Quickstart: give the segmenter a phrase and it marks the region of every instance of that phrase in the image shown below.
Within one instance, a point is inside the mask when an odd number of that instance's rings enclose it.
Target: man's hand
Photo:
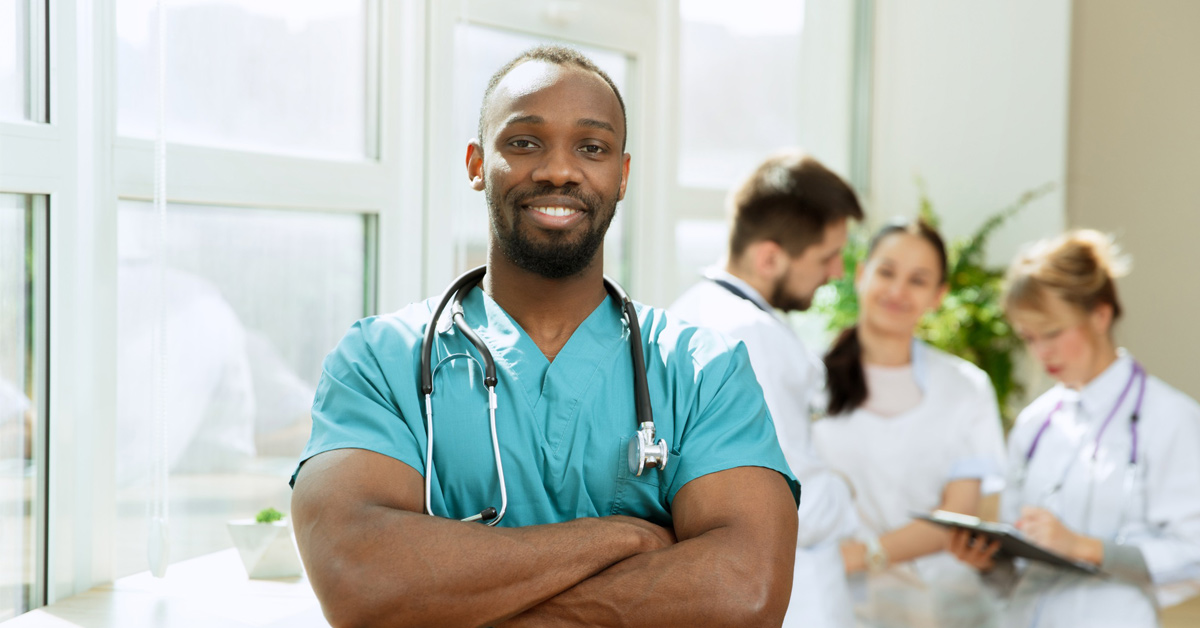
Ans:
[[[647,536],[646,544],[639,553],[661,549],[674,545],[678,541],[672,529],[663,527],[638,518],[620,515],[613,515],[602,518],[606,521],[631,525]]]
[[[784,477],[775,471],[758,467],[741,467],[706,475],[689,482],[678,492],[671,507],[679,542],[663,549],[637,554],[498,626],[518,628],[609,625],[642,626],[686,625],[692,628],[711,626],[778,626],[782,622],[790,596],[797,530],[796,506]]]
[[[398,627],[439,625],[488,626],[533,607],[629,557],[674,546],[673,531],[630,517],[587,518],[563,523],[519,528],[498,528],[423,515],[423,477],[410,466],[383,455],[359,449],[341,449],[313,456],[300,470],[293,495],[292,514],[297,542],[312,585],[332,626]]]

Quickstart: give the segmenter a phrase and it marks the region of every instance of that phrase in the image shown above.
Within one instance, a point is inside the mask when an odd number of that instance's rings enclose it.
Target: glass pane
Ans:
[[[363,313],[369,295],[365,285],[367,218],[362,215],[184,205],[168,206],[165,329],[166,358],[165,381],[170,481],[170,560],[176,561],[232,546],[224,525],[228,519],[250,517],[267,506],[286,512],[291,499],[287,482],[310,432],[309,410],[324,356]],[[124,201],[119,204],[118,325],[118,501],[117,576],[146,570],[147,500],[150,494],[153,374],[150,339],[160,318],[157,299],[159,279],[154,260],[158,220],[151,203]]]
[[[719,262],[727,253],[729,230],[728,222],[721,220],[678,220],[675,227],[676,275],[677,279],[676,283],[681,293],[701,279],[705,270]]]
[[[37,480],[39,440],[36,436],[38,416],[38,375],[45,370],[39,363],[44,354],[37,348],[36,323],[41,289],[35,282],[40,281],[35,264],[44,251],[38,244],[31,197],[0,193],[0,621],[19,615],[35,605],[38,524],[43,503],[37,492]]]
[[[680,0],[680,84],[680,134],[679,183],[685,187],[729,188],[768,154],[782,147],[799,145],[800,108],[799,87],[804,0]]]
[[[320,157],[361,158],[367,155],[368,44],[365,0],[338,2],[315,0],[182,0],[170,3],[166,19],[167,72],[165,133],[172,142],[263,152]],[[118,132],[125,136],[151,138],[155,135],[157,108],[157,22],[154,0],[117,0],[118,61]]]
[[[454,129],[452,137],[442,139],[462,147],[464,156],[467,142],[476,136],[483,94],[492,75],[505,63],[527,49],[542,43],[563,43],[514,32],[468,24],[458,24],[456,30]],[[453,225],[456,256],[456,273],[460,273],[486,262],[487,241],[490,228],[484,194],[471,190],[461,160],[451,166],[460,168],[462,185],[455,188]],[[621,202],[610,226],[605,245],[606,272],[619,281],[627,281],[625,214],[629,211],[629,203]],[[568,43],[585,54],[611,77],[628,105],[627,81],[631,60],[619,52]]]
[[[29,46],[29,19],[28,0],[0,0],[0,120],[16,121],[29,119]]]

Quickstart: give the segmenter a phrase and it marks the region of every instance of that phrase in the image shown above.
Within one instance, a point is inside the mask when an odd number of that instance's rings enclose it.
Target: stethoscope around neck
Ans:
[[[451,303],[450,314],[454,325],[478,351],[484,362],[484,383],[488,393],[489,424],[494,458],[501,494],[501,508],[490,507],[461,521],[481,521],[492,527],[498,524],[506,513],[508,501],[506,483],[496,429],[497,396],[495,391],[498,381],[494,359],[487,346],[465,321],[463,300],[485,275],[487,266],[480,266],[461,275],[447,289],[434,312],[426,330],[421,355],[420,386],[425,399],[427,442],[425,472],[425,513],[432,515],[431,489],[434,464],[433,456],[434,440],[432,395],[434,391],[432,357],[433,346],[437,333],[438,321],[443,311]],[[640,329],[634,304],[622,288],[607,277],[603,277],[605,288],[620,304],[624,319],[629,329],[637,426],[637,430],[628,447],[628,460],[630,472],[639,477],[649,467],[666,468],[669,449],[665,439],[655,440],[656,432],[649,395]]]
[[[1131,444],[1126,473],[1124,491],[1131,494],[1136,487],[1139,466],[1138,451],[1138,439],[1139,421],[1143,403],[1148,375],[1140,363],[1134,360],[1132,371],[1121,393],[1098,430],[1093,445],[1093,449],[1090,459],[1094,466],[1098,457],[1101,441],[1107,428],[1131,391],[1135,381],[1139,381],[1139,390],[1130,419]],[[1029,466],[1037,451],[1040,441],[1052,422],[1053,417],[1064,407],[1061,399],[1048,414],[1036,434],[1024,457],[1024,463],[1017,478],[1019,490],[1023,492]],[[1085,439],[1073,454],[1058,480],[1040,501],[1044,501],[1060,493],[1073,466],[1087,444]],[[1118,538],[1124,537],[1125,511],[1129,504],[1124,503],[1118,528]],[[1137,501],[1126,495],[1124,502]],[[1090,513],[1090,493],[1087,509]]]

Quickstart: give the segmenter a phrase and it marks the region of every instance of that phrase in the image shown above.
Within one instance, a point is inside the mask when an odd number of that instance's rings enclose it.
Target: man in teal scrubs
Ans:
[[[495,357],[498,377],[496,423],[509,500],[506,515],[496,528],[457,520],[501,504],[479,354],[444,315],[433,348],[435,449],[429,517],[425,512],[425,402],[419,383],[421,346],[436,303],[429,301],[357,323],[327,359],[313,408],[313,433],[295,477],[292,511],[298,544],[325,615],[337,626],[780,625],[790,593],[799,488],[783,457],[745,348],[711,331],[689,326],[652,307],[637,306],[656,434],[671,448],[667,467],[633,475],[625,451],[636,428],[629,329],[603,284],[602,240],[625,189],[631,157],[625,153],[625,107],[612,81],[583,55],[565,48],[543,47],[526,52],[497,72],[484,96],[478,138],[469,144],[465,162],[472,187],[486,194],[491,222],[487,275],[464,299],[465,319]]]

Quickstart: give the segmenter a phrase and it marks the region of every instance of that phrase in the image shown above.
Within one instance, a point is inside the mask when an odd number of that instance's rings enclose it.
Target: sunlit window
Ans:
[[[44,322],[44,227],[37,203],[43,199],[13,194],[0,194],[0,622],[19,614],[34,606],[39,522],[44,504],[38,490],[38,474],[43,448],[38,427],[43,407],[41,390],[44,385],[44,345],[41,341]]]
[[[685,187],[728,188],[765,156],[781,147],[800,144],[800,98],[801,40],[804,24],[804,0],[680,0],[680,148],[678,166],[678,182]]]
[[[158,219],[150,203],[123,201],[119,208],[117,456],[117,574],[146,570],[146,516],[153,456],[152,397],[157,374],[152,369],[152,333],[157,324],[165,329],[166,362],[163,374],[167,427],[166,453],[170,476],[170,560],[175,561],[230,547],[225,520],[251,516],[267,506],[286,511],[291,500],[287,481],[308,438],[311,422],[309,411],[324,358],[354,321],[363,316],[374,289],[367,284],[369,221],[364,215],[170,204],[166,233],[168,256],[161,282],[167,292],[161,314],[157,298],[160,279],[154,260]]]
[[[29,118],[29,11],[28,0],[0,0],[0,121],[24,120]]]
[[[366,1],[288,0],[180,0],[167,3],[165,47],[167,64],[165,133],[170,142],[262,152],[351,159],[371,156],[368,147],[368,39]],[[157,106],[157,21],[154,0],[117,0],[118,131],[123,136],[154,138]]]

